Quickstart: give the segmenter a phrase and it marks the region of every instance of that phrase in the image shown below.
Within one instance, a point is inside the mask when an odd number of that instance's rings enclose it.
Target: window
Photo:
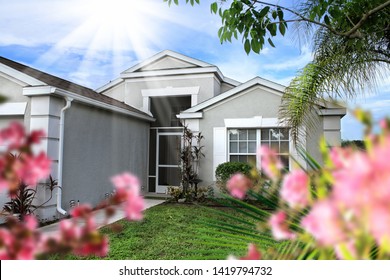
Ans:
[[[262,145],[266,145],[276,151],[284,166],[289,167],[289,130],[286,128],[265,128],[261,129],[228,129],[228,141],[229,145],[228,149],[229,157],[229,161],[247,162],[255,164],[257,163],[257,158],[256,154],[258,146]]]
[[[249,162],[256,163],[256,159],[257,141],[258,137],[257,136],[257,129],[229,129],[229,153],[230,161]]]
[[[269,128],[267,129],[262,129],[261,132],[261,145],[267,145],[277,153],[280,158],[280,159],[284,166],[288,168],[289,166],[289,130],[286,128]]]

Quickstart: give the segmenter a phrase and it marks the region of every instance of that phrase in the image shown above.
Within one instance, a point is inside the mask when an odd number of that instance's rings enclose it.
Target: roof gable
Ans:
[[[164,57],[157,61],[156,61],[137,70],[137,72],[145,71],[162,70],[173,69],[190,68],[201,67],[192,63],[189,63],[183,60],[168,56],[164,56]]]
[[[285,88],[285,86],[276,83],[259,77],[255,77],[255,78],[250,80],[235,87],[214,97],[207,100],[184,111],[184,113],[193,113],[198,112],[206,108],[219,103],[254,86],[262,86],[271,89],[271,92],[277,95],[282,96]]]
[[[169,50],[165,50],[147,59],[140,63],[139,63],[123,72],[121,74],[147,71],[162,70],[175,69],[188,68],[209,67],[214,66],[208,63],[174,52]]]

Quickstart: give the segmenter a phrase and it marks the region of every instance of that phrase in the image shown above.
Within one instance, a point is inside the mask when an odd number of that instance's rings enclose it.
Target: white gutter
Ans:
[[[59,187],[57,191],[57,210],[60,214],[65,215],[67,214],[66,210],[63,209],[61,199],[62,201],[62,186],[63,188],[62,181],[63,160],[64,140],[64,129],[65,111],[71,107],[71,103],[73,100],[73,98],[67,97],[65,97],[66,105],[62,108],[60,116],[60,129],[59,148],[58,169],[58,183]]]

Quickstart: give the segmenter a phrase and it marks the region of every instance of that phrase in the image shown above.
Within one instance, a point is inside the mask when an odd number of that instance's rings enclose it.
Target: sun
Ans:
[[[94,43],[108,45],[114,50],[129,49],[130,46],[136,52],[142,53],[142,49],[145,49],[151,38],[157,38],[158,34],[155,33],[156,27],[151,25],[152,20],[149,20],[151,16],[155,17],[156,1],[150,0],[87,0],[87,4],[89,8],[86,12],[86,23],[95,29],[95,34],[100,38]]]
[[[152,2],[147,0],[92,0],[88,0],[86,4],[90,7],[88,12],[91,19],[96,20],[102,25],[109,27],[113,27],[117,28],[119,25],[130,28],[134,28],[134,25],[138,25],[143,23],[143,18],[146,16],[144,15],[149,13],[153,8]]]
[[[164,35],[164,22],[169,21],[173,18],[170,13],[161,11],[168,6],[161,0],[65,0],[62,8],[65,14],[73,20],[74,24],[67,34],[38,59],[37,63],[43,65],[50,65],[61,59],[64,54],[75,53],[80,56],[78,68],[72,75],[75,82],[83,83],[89,79],[96,67],[96,61],[105,61],[110,65],[110,70],[106,69],[104,71],[112,71],[112,74],[124,71],[124,62],[129,56],[141,60],[147,58],[161,48],[166,39]]]

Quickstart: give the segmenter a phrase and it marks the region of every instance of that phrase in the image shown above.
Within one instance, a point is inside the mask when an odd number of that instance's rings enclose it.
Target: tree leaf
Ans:
[[[246,39],[244,45],[244,49],[247,54],[249,54],[249,53],[251,49],[251,45],[249,39]]]
[[[275,48],[275,46],[271,39],[272,38],[268,38],[268,42],[271,46]]]
[[[261,48],[260,44],[258,40],[252,39],[251,44],[251,45],[253,52],[258,53],[259,53]]]
[[[279,30],[280,32],[284,37],[286,29],[284,22],[280,22],[282,23],[279,23]]]
[[[270,10],[270,6],[265,6],[260,12],[258,16],[259,18],[263,18],[269,11]]]
[[[210,8],[212,13],[216,14],[218,9],[218,5],[217,2],[215,2],[211,4]]]

